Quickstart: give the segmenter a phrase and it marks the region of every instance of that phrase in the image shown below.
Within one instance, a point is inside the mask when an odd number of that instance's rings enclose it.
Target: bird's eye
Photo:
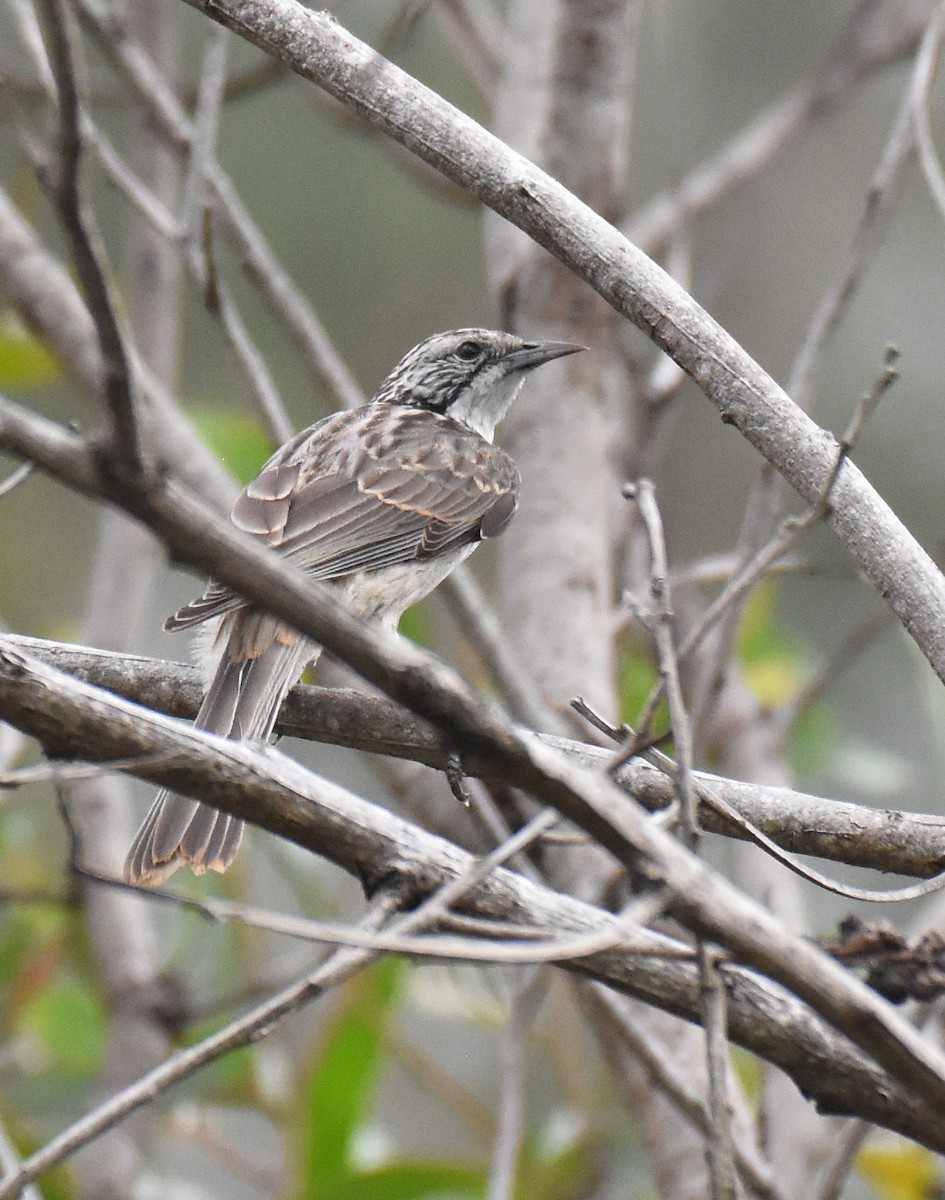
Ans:
[[[479,357],[482,351],[480,344],[472,340],[468,340],[461,343],[457,349],[456,354],[462,360],[470,362]]]

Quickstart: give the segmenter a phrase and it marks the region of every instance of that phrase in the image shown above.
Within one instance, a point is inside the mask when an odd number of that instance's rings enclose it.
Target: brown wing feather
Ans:
[[[504,452],[449,418],[419,410],[385,406],[386,421],[376,423],[377,408],[335,414],[302,433],[278,452],[239,496],[233,511],[234,524],[274,546],[316,579],[329,580],[360,571],[435,557],[457,547],[501,532],[515,510],[519,479],[513,463]],[[228,589],[212,582],[204,594],[174,615],[166,624],[167,629],[183,629],[240,606],[243,602]]]

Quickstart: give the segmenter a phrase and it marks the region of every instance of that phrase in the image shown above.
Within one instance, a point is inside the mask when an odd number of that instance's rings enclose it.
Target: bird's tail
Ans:
[[[198,728],[240,740],[269,739],[284,697],[299,676],[306,662],[317,657],[318,648],[292,632],[291,639],[267,636],[265,648],[248,658],[230,652],[239,637],[245,644],[245,630],[236,627],[231,635],[194,724]],[[231,864],[242,838],[243,822],[195,800],[164,789],[158,795],[136,835],[126,858],[124,873],[129,882],[152,886],[159,884],[186,862],[198,875],[208,870],[222,872]],[[279,628],[272,618],[262,617],[275,630]]]

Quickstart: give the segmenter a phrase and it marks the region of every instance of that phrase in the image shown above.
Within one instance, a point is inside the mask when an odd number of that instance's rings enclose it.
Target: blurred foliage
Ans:
[[[272,453],[274,447],[257,420],[241,411],[226,409],[217,405],[200,404],[190,409],[189,415],[205,443],[214,451],[240,485],[244,485],[252,479]]]
[[[299,1111],[299,1196],[318,1194],[324,1186],[337,1183],[352,1173],[352,1145],[359,1129],[367,1119],[384,1058],[384,1027],[402,987],[405,963],[390,958],[358,976],[344,988],[346,1002],[326,1030],[308,1065],[307,1079],[302,1088],[304,1102]]]
[[[400,959],[386,959],[344,986],[335,1010],[304,1065],[300,1093],[304,1100],[290,1115],[295,1129],[289,1136],[297,1147],[294,1195],[300,1198],[316,1196],[321,1200],[374,1197],[378,1200],[419,1200],[436,1197],[445,1200],[478,1200],[487,1190],[491,1138],[485,1140],[481,1162],[423,1154],[407,1157],[393,1145],[384,1148],[382,1141],[366,1156],[363,1147],[375,1141],[377,1088],[391,1056],[388,1032],[406,998],[405,986],[413,968]],[[563,1200],[580,1192],[597,1170],[587,1131],[563,1138],[538,1123],[522,1144],[514,1194],[518,1200]]]
[[[867,1143],[857,1156],[856,1164],[859,1174],[869,1182],[879,1200],[929,1200],[942,1195],[944,1181],[940,1159],[931,1152],[903,1139],[888,1140],[880,1136]]]
[[[25,329],[18,317],[8,309],[0,312],[0,388],[12,391],[46,387],[61,378],[62,370],[57,358],[40,339]]]
[[[51,1073],[60,1078],[91,1076],[100,1064],[105,1035],[106,1017],[98,998],[91,989],[87,981],[81,981],[67,972],[61,972],[55,980],[44,978],[44,963],[40,963],[29,1000],[21,1007],[13,1026],[13,1036],[33,1043],[31,1052],[40,1057]]]
[[[794,698],[802,683],[801,661],[797,641],[786,632],[776,615],[776,590],[770,577],[753,588],[744,609],[739,627],[737,651],[745,682],[757,701],[768,709],[790,702]]]
[[[734,1071],[749,1104],[757,1104],[762,1100],[767,1068],[763,1060],[756,1055],[738,1046],[729,1047],[729,1057]]]
[[[753,588],[744,607],[738,631],[736,651],[744,682],[763,709],[774,709],[793,703],[804,686],[808,672],[805,655],[795,635],[785,627],[777,608],[778,592],[776,580],[768,577]],[[622,637],[618,651],[617,677],[621,719],[633,726],[659,677],[651,648],[634,635]],[[817,703],[802,709],[791,730],[790,752],[793,768],[803,775],[816,771],[828,758],[834,732],[830,709],[826,704]],[[661,699],[655,711],[652,728],[657,731],[669,729],[669,715],[665,699]],[[671,741],[667,741],[662,748],[671,753]]]
[[[398,628],[401,635],[422,646],[430,646],[432,642],[430,623],[428,618],[426,605],[422,603],[410,607],[403,615]]]
[[[773,709],[794,702],[806,683],[809,669],[803,649],[794,635],[787,630],[777,611],[778,592],[775,578],[769,577],[754,587],[744,610],[739,632],[737,650],[747,686],[761,705]],[[809,777],[828,760],[835,735],[834,725],[829,706],[821,701],[802,707],[791,728],[789,750],[792,767],[802,777]]]
[[[650,648],[639,639],[631,635],[623,637],[619,643],[617,661],[617,683],[620,720],[634,726],[652,689],[660,679]],[[668,725],[668,710],[665,699],[661,699],[655,711],[652,724],[653,729],[666,729]]]
[[[389,958],[360,974],[344,987],[338,1009],[321,1036],[306,1066],[300,1093],[304,1101],[293,1114],[296,1132],[288,1134],[298,1147],[295,1195],[301,1200],[314,1195],[323,1200],[344,1200],[350,1196],[416,1200],[427,1196],[472,1198],[482,1193],[483,1171],[467,1164],[403,1159],[363,1167],[357,1163],[357,1142],[372,1120],[377,1086],[387,1059],[386,1028],[401,997],[409,968],[403,960]]]

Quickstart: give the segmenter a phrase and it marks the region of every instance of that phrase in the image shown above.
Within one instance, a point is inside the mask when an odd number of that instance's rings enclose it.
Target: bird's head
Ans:
[[[528,371],[549,361],[584,349],[581,345],[557,341],[527,341],[507,332],[470,328],[435,334],[411,349],[383,382],[374,398],[373,403],[392,403],[447,415],[491,441],[497,424],[501,421],[519,390]]]

